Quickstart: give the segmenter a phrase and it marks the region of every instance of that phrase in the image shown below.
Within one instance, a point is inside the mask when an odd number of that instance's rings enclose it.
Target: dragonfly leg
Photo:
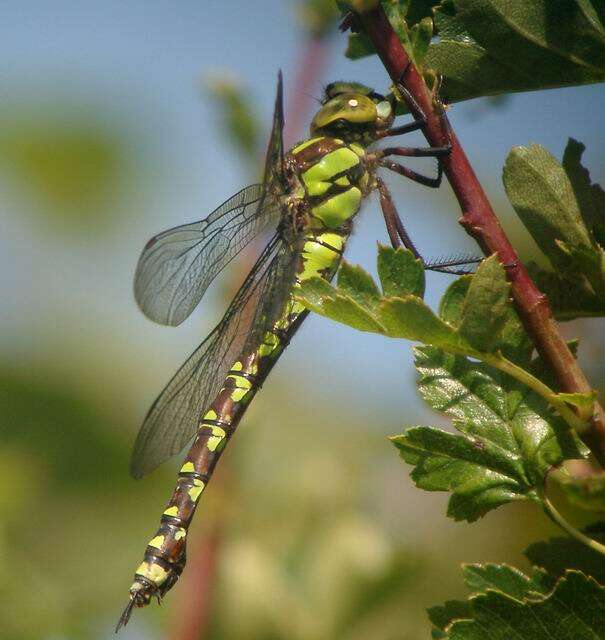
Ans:
[[[427,121],[424,116],[418,119],[417,119],[410,123],[390,128],[377,133],[376,137],[379,139],[386,137],[390,137],[402,135],[418,130],[423,129],[426,125]]]
[[[384,132],[380,137],[392,135],[400,135],[407,132],[425,128],[427,122],[427,118],[425,113],[413,95],[406,87],[404,83],[404,78],[411,64],[410,60],[400,75],[398,80],[395,84],[398,93],[403,96],[408,107],[415,120],[410,124],[392,128]],[[450,139],[451,126],[447,117],[444,103],[439,97],[439,93],[443,79],[440,73],[431,92],[433,99],[439,110],[439,115],[447,141]]]
[[[388,159],[383,159],[378,162],[380,166],[388,169],[422,185],[433,188],[437,188],[440,186],[442,179],[442,168],[440,163],[438,164],[437,175],[436,177],[429,177],[419,173],[392,160]]]
[[[441,259],[432,261],[424,266],[424,267],[433,271],[455,275],[467,275],[473,272],[468,268],[470,265],[474,265],[481,262],[482,258],[474,256],[467,256],[450,259]]]
[[[394,249],[401,247],[402,245],[412,253],[416,259],[420,260],[425,268],[433,271],[455,275],[465,275],[471,272],[465,266],[476,264],[481,261],[481,258],[470,256],[460,257],[452,259],[442,259],[434,261],[427,261],[419,252],[408,234],[398,213],[390,192],[387,186],[381,178],[377,177],[376,181],[379,194],[381,207],[387,230],[391,243]]]
[[[402,245],[395,225],[395,220],[398,216],[395,205],[393,201],[390,193],[383,180],[378,177],[376,181],[379,194],[381,207],[385,223],[392,247],[396,249]]]
[[[402,80],[409,66],[409,63],[400,76],[400,80],[396,83],[397,91],[404,96],[408,105],[411,105],[410,111],[414,119],[411,123],[401,125],[379,132],[377,137],[380,138],[403,135],[414,131],[424,129],[427,123],[427,118],[420,106],[412,95],[402,83]]]
[[[449,155],[451,151],[451,145],[444,145],[446,146],[428,147],[387,147],[376,152],[377,157],[395,156],[410,157],[433,157],[440,158]]]
[[[392,246],[396,249],[400,247],[402,243],[416,258],[421,260],[424,265],[426,263],[412,241],[405,228],[398,213],[394,202],[387,186],[381,178],[377,178],[377,187],[379,192],[382,211],[389,236]]]

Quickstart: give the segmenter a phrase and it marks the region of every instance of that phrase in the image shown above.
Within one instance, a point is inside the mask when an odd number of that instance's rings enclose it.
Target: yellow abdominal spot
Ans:
[[[185,538],[186,536],[186,531],[184,528],[180,528],[175,532],[174,539],[177,541]]]
[[[321,276],[323,271],[328,270],[336,263],[340,256],[336,251],[314,240],[308,240],[303,247],[303,271],[299,275],[299,280],[305,280],[314,276]]]
[[[211,409],[204,415],[204,419],[216,420],[218,417],[215,411]]]
[[[212,435],[208,438],[206,446],[211,451],[215,451],[223,441],[226,436],[226,431],[222,428],[218,426],[210,425],[205,425],[212,430],[211,431]]]
[[[274,329],[283,330],[287,330],[289,326],[289,321],[288,317],[283,317],[277,321],[274,325]]]
[[[235,374],[231,374],[226,377],[233,379],[235,383],[238,388],[250,389],[252,385],[251,381],[243,376]]]
[[[305,309],[304,305],[298,302],[294,301],[291,306],[290,311],[293,314],[298,315],[302,313]],[[294,286],[299,287],[298,283]]]
[[[243,400],[243,398],[247,395],[248,391],[247,389],[237,388],[235,388],[231,393],[230,395],[231,399],[235,402],[239,402]]]
[[[177,506],[173,506],[168,508],[162,513],[165,515],[174,517],[178,516],[178,508]]]
[[[135,574],[142,576],[157,586],[160,586],[165,581],[168,576],[168,572],[158,564],[143,562],[136,570]]]
[[[180,470],[181,473],[188,473],[195,472],[195,467],[193,463],[189,461],[184,464],[183,465]]]
[[[195,485],[189,489],[188,494],[192,501],[196,503],[205,487],[205,485],[202,481],[198,479],[194,479],[193,484]]]
[[[271,355],[279,345],[280,342],[278,337],[272,332],[267,332],[265,335],[264,340],[258,351],[259,356],[264,357]]]
[[[155,547],[153,548],[161,549],[162,546],[164,542],[165,537],[162,535],[161,535],[154,537],[148,544],[148,546]]]
[[[239,402],[248,392],[251,388],[252,384],[249,380],[242,376],[234,375],[230,375],[226,377],[234,380],[236,387],[231,391],[230,398],[235,402]]]

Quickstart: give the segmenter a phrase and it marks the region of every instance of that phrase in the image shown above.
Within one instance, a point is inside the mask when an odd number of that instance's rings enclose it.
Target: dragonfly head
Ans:
[[[311,135],[325,135],[341,138],[348,142],[356,142],[367,145],[377,139],[379,132],[390,127],[394,119],[394,109],[392,103],[385,97],[358,83],[335,82],[328,85],[325,89],[322,106],[313,119],[311,126]]]

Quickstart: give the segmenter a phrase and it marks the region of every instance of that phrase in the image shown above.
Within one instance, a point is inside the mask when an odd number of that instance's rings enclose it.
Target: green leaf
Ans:
[[[441,605],[434,606],[427,609],[428,616],[434,627],[432,632],[432,636],[435,640],[448,637],[444,630],[454,620],[459,619],[470,618],[471,614],[470,604],[466,601],[450,600]]]
[[[421,261],[415,258],[409,250],[401,249],[396,250],[381,245],[379,248],[377,266],[383,294],[389,297],[395,296],[402,297],[409,294],[423,298],[425,289],[425,282],[424,269]]]
[[[442,92],[451,102],[483,96],[605,81],[605,30],[595,8],[599,4],[585,0],[581,3],[570,0],[559,0],[556,4],[549,0],[445,0],[436,10],[435,19],[440,41],[431,44],[425,63],[444,77]]]
[[[386,333],[384,326],[379,322],[362,307],[350,298],[346,298],[342,296],[337,296],[332,300],[324,300],[321,308],[320,313],[358,330],[376,333]]]
[[[384,296],[382,296],[370,275],[362,269],[343,262],[339,272],[338,287],[334,288],[319,278],[312,278],[302,283],[296,298],[308,308],[329,318],[363,330],[377,332],[391,337],[418,341],[440,347],[451,352],[480,357],[482,351],[500,351],[507,356],[511,355],[522,365],[526,364],[532,347],[508,299],[509,286],[504,275],[504,271],[495,258],[486,260],[474,276],[463,278],[449,289],[441,310],[446,321],[436,315],[419,296],[424,290],[424,270],[422,264],[408,251],[379,247],[378,271]]]
[[[433,10],[442,0],[408,0],[405,2],[406,6],[406,11],[405,18],[409,28],[418,23],[422,20],[428,18],[432,18]]]
[[[471,346],[450,326],[437,317],[419,297],[409,294],[398,297],[379,297],[378,289],[369,275],[363,269],[342,263],[339,278],[339,288],[334,288],[318,276],[302,282],[296,298],[309,309],[337,321],[361,330],[383,334],[390,337],[421,341],[459,352],[473,352]],[[409,288],[419,290],[423,284],[423,277],[419,270],[420,265],[405,252],[390,252],[384,249],[379,256],[379,269],[385,290],[405,292]]]
[[[533,343],[526,331],[514,307],[509,304],[505,322],[500,332],[499,339],[495,345],[495,349],[501,352],[503,356],[515,363],[524,368],[528,368],[534,347]]]
[[[576,141],[570,141],[565,152],[565,168],[541,146],[535,145],[514,148],[506,160],[503,178],[508,197],[519,216],[557,272],[549,274],[536,269],[539,283],[553,300],[553,305],[560,317],[573,317],[577,315],[593,315],[605,306],[605,252],[598,242],[605,218],[600,208],[605,201],[602,190],[596,185],[591,184],[588,173],[580,163],[582,148]]]
[[[227,77],[222,73],[220,76],[210,76],[206,82],[209,93],[216,103],[217,111],[220,116],[220,124],[229,137],[229,141],[246,161],[256,163],[259,154],[261,127],[257,116],[251,107],[250,91],[235,79]]]
[[[359,33],[353,33],[349,35],[347,47],[345,51],[345,56],[352,60],[359,59],[371,55],[375,53],[375,49],[371,40],[365,33],[361,32]]]
[[[392,440],[404,461],[415,466],[410,476],[418,487],[430,491],[448,491],[452,493],[448,504],[447,515],[456,520],[475,521],[489,511],[513,500],[538,498],[526,482],[519,480],[519,469],[513,469],[517,461],[508,459],[507,453],[493,444],[452,434],[435,428],[425,427],[412,427],[400,436],[394,436]]]
[[[457,335],[455,330],[438,318],[421,299],[411,295],[404,298],[395,298],[385,299],[381,304],[379,310],[379,319],[390,337],[419,341],[440,346],[447,349],[459,350],[470,349],[470,347],[462,342]]]
[[[568,458],[581,457],[582,450],[576,438],[559,418],[551,413],[543,400],[505,375],[481,363],[471,361],[465,357],[448,354],[435,347],[415,348],[417,370],[420,374],[419,391],[429,406],[453,418],[459,436],[428,427],[411,428],[393,439],[405,461],[413,465],[412,478],[421,489],[452,491],[447,514],[455,519],[473,521],[492,509],[509,501],[526,499],[537,500],[545,476],[550,468]]]
[[[318,39],[328,36],[333,30],[339,14],[338,9],[334,0],[305,0],[296,4],[296,8],[301,24],[311,37]]]
[[[302,282],[297,297],[304,301],[307,307],[319,314],[323,314],[322,306],[325,300],[331,300],[335,299],[337,292],[335,288],[323,278],[319,277],[313,277]]]
[[[301,285],[296,299],[315,312],[359,330],[383,334],[387,333],[385,327],[383,327],[370,310],[360,305],[353,297],[341,295],[338,290],[333,287],[320,276],[307,279]],[[345,277],[347,284],[352,286],[353,276],[351,270]],[[358,297],[362,300],[368,289],[360,291]],[[361,277],[357,282],[363,282],[365,278]],[[360,271],[355,271],[356,276],[360,276]],[[367,281],[363,286],[367,286]]]
[[[600,583],[605,585],[605,557],[582,543],[570,537],[554,537],[545,542],[543,541],[531,544],[524,552],[531,563],[541,568],[554,578],[560,578],[569,569],[580,571],[592,577]],[[587,535],[601,543],[605,543],[605,523],[598,523],[587,527],[584,531]]]
[[[397,34],[401,42],[409,45],[409,34],[407,26],[405,22],[405,1],[389,0],[381,0],[381,4],[393,28]],[[348,45],[345,55],[351,59],[356,59],[370,55],[375,53],[374,45],[361,29],[359,32],[354,32],[349,35]],[[375,4],[372,2],[363,7],[351,7],[361,13],[369,8],[369,4]],[[365,4],[364,0],[360,0],[362,4]]]
[[[433,34],[433,21],[430,17],[431,8],[438,2],[429,2],[425,0],[382,0],[381,4],[389,21],[407,52],[417,67],[422,68]],[[371,40],[361,31],[349,35],[348,46],[345,55],[352,59],[356,59],[374,54],[375,49]],[[358,7],[362,9],[366,7]]]
[[[509,293],[510,285],[506,278],[504,270],[496,255],[483,261],[473,276],[462,307],[459,329],[460,334],[474,347],[480,351],[488,352],[492,350],[499,340],[500,333],[507,320],[509,305]]]
[[[472,279],[472,275],[465,275],[458,278],[451,283],[447,289],[440,302],[439,315],[443,320],[452,326],[458,328],[460,324],[465,301]]]
[[[582,216],[586,226],[601,246],[605,247],[605,191],[597,184],[592,183],[589,172],[581,163],[581,159],[586,146],[572,138],[570,138],[564,152],[562,165],[571,183]]]
[[[605,81],[605,16],[601,0],[559,0],[556,4],[549,0],[443,0],[439,3],[428,0],[383,0],[382,5],[403,46],[416,63],[443,77],[442,94],[451,102],[486,96],[600,82]],[[373,45],[364,33],[351,33],[346,56],[355,59],[375,53]],[[428,27],[431,9],[434,13],[434,30],[439,40],[433,40],[426,51]]]
[[[548,577],[545,571],[534,568],[531,578],[514,567],[504,564],[487,564],[471,564],[463,565],[464,579],[466,586],[474,593],[479,593],[489,590],[497,590],[513,598],[520,600],[545,594],[552,588],[554,581]]]
[[[433,22],[431,18],[425,18],[409,29],[409,45],[413,53],[412,58],[417,67],[422,69],[429,47],[433,34]]]
[[[591,578],[574,571],[569,571],[560,579],[551,593],[539,599],[519,601],[499,591],[490,591],[470,598],[471,616],[469,620],[455,620],[447,629],[447,639],[452,640],[501,640],[506,637],[522,640],[596,640],[601,638],[605,624],[605,593],[602,587]]]
[[[582,219],[571,183],[559,162],[541,145],[531,145],[527,147],[515,147],[508,156],[504,168],[503,179],[508,197],[516,211],[538,245],[556,268],[564,269],[570,265],[569,252],[562,249],[558,241],[562,240],[572,248],[591,248],[591,240]]]
[[[556,318],[560,320],[568,320],[580,317],[592,317],[605,315],[605,297],[596,296],[594,290],[585,278],[572,275],[568,277],[563,274],[542,269],[533,263],[528,263],[528,269],[531,276],[540,290],[546,293]]]
[[[372,307],[376,305],[380,298],[380,292],[371,276],[361,267],[351,265],[344,261],[338,273],[338,287],[340,295],[349,296],[362,306]]]
[[[527,368],[533,349],[533,345],[522,324],[513,306],[507,301],[504,321],[496,340],[491,345],[493,351],[499,351],[507,358],[521,366]],[[474,276],[466,275],[457,279],[449,286],[441,300],[439,314],[442,319],[452,326],[459,327],[461,323],[465,304],[470,307],[470,303],[465,301]]]

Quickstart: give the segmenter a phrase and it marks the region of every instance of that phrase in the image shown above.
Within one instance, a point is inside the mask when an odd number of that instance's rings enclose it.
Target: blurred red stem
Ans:
[[[210,531],[201,532],[198,539],[199,543],[188,566],[188,570],[184,576],[186,583],[180,591],[181,602],[171,626],[170,639],[175,640],[206,640],[210,638],[210,615],[213,592],[215,587],[216,581],[218,558],[218,551],[221,545],[223,524],[222,519],[218,518]]]
[[[462,213],[460,223],[477,242],[486,255],[497,253],[507,272],[511,285],[512,294],[518,312],[539,353],[554,372],[562,389],[567,392],[590,392],[592,388],[560,333],[551,311],[548,299],[535,285],[504,232],[454,132],[450,130],[449,135],[452,150],[451,154],[442,160],[444,171],[458,200]],[[440,112],[424,81],[406,53],[380,5],[378,7],[360,15],[363,28],[372,41],[387,71],[394,82],[401,80],[427,117],[427,126],[424,133],[431,146],[441,146],[448,142]],[[601,464],[605,462],[605,413],[599,403],[595,403],[595,412],[591,425],[582,437]],[[413,114],[413,105],[408,104]]]
[[[216,581],[218,558],[223,537],[224,521],[220,514],[215,514],[215,523],[211,531],[202,533],[198,547],[189,562],[188,570],[182,579],[188,581],[181,590],[181,604],[178,608],[176,617],[172,623],[171,640],[208,640],[210,632],[210,613],[213,593]],[[300,56],[293,89],[290,93],[293,97],[292,103],[288,108],[284,136],[287,147],[302,135],[303,128],[302,124],[308,112],[308,97],[321,74],[327,58],[328,49],[325,38],[309,37],[306,41]],[[243,269],[247,271],[249,265],[244,262]]]
[[[299,56],[300,61],[293,84],[290,85],[291,89],[288,93],[292,98],[292,103],[287,105],[286,112],[284,139],[286,148],[288,148],[304,135],[304,125],[309,109],[309,100],[312,96],[312,92],[317,89],[316,84],[321,75],[328,56],[328,43],[325,37],[317,36],[309,36],[305,41]]]

